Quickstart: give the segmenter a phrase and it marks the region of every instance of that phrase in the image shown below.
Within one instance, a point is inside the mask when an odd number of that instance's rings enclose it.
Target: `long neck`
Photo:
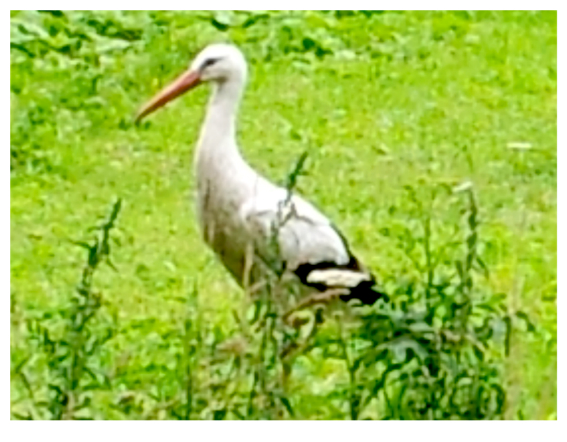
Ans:
[[[207,214],[228,207],[237,208],[249,195],[257,181],[258,175],[246,162],[242,157],[236,142],[236,115],[242,91],[243,82],[232,82],[228,81],[216,86],[210,99],[195,156],[195,171],[197,182],[198,207],[202,217],[208,216]],[[202,223],[207,223],[201,218]]]
[[[236,142],[236,116],[243,88],[243,82],[238,79],[235,79],[215,84],[208,106],[201,132],[196,153],[197,170],[205,166],[210,167],[228,160],[233,161],[242,161]]]

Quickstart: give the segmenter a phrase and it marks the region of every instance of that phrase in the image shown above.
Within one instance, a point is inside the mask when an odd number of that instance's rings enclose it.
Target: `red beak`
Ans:
[[[180,76],[168,86],[163,89],[141,108],[136,115],[135,122],[138,123],[145,117],[172,100],[200,84],[200,77],[198,73],[194,71],[187,71]]]

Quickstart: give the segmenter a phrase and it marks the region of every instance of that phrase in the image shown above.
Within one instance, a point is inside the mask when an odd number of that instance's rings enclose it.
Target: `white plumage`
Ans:
[[[266,272],[280,273],[303,293],[316,290],[323,291],[331,288],[344,289],[342,300],[359,299],[364,303],[371,304],[384,295],[372,289],[374,278],[352,255],[344,238],[325,216],[312,205],[297,195],[273,184],[253,170],[242,157],[236,143],[236,115],[247,75],[246,61],[238,48],[224,44],[213,44],[200,52],[187,71],[142,107],[137,117],[138,121],[176,97],[203,82],[212,82],[213,89],[195,153],[195,170],[197,181],[197,203],[199,223],[205,240],[240,284],[252,286],[260,284],[266,277]]]

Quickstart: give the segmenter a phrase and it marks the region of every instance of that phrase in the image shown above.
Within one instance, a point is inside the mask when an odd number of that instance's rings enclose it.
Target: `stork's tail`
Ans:
[[[340,299],[347,302],[353,299],[358,299],[364,304],[371,305],[381,298],[388,303],[389,297],[385,294],[374,289],[376,283],[373,275],[361,268],[357,262],[355,266],[352,262],[345,266],[338,266],[334,263],[326,263],[306,264],[301,265],[295,270],[295,274],[299,277],[302,283],[318,290],[323,291],[334,289],[344,289],[349,291],[349,294],[341,295]]]
[[[380,299],[382,299],[386,302],[389,302],[389,297],[385,294],[375,290],[370,287],[356,287],[358,288],[351,289],[349,295],[341,295],[340,298],[342,301],[347,302],[353,299],[358,299],[364,304],[368,305],[372,305]]]

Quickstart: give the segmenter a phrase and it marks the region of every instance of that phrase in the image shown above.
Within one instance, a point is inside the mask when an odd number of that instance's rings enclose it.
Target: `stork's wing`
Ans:
[[[338,233],[324,216],[308,203],[297,196],[288,197],[278,191],[279,198],[269,200],[257,198],[243,209],[242,217],[258,254],[270,262],[279,263],[285,263],[286,268],[294,269],[303,264],[316,264],[322,262],[332,262],[338,265],[346,265],[350,259],[346,245]]]
[[[355,297],[366,303],[374,303],[382,294],[373,291],[374,277],[364,269],[351,253],[344,238],[325,216],[309,203],[295,195],[291,196],[283,189],[276,188],[277,192],[272,192],[269,198],[256,198],[243,207],[241,216],[255,248],[256,254],[276,272],[284,268],[295,273],[304,284],[323,290],[330,288],[346,288],[352,293],[345,298]]]

